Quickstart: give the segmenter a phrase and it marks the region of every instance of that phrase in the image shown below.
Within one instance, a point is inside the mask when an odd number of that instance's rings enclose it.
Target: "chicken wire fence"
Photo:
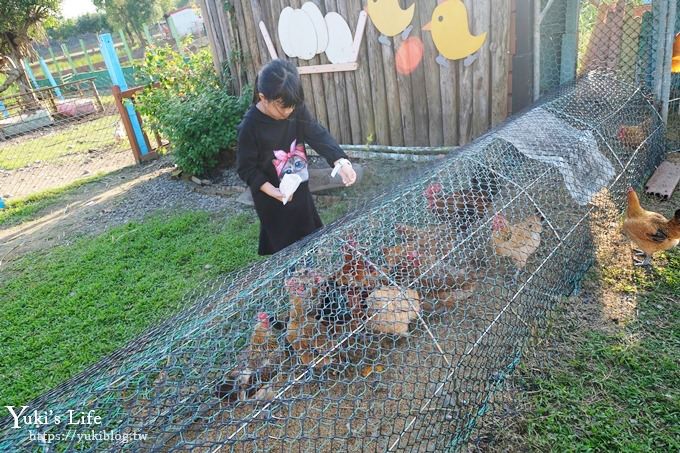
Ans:
[[[3,111],[0,120],[0,196],[6,204],[52,189],[59,189],[91,177],[116,170],[135,163],[112,96],[100,94],[96,87],[94,79],[86,79],[34,91],[29,95],[14,95],[2,99]]]
[[[666,36],[660,36],[659,31],[665,29],[669,0],[644,1],[636,0],[569,0],[558,2],[543,0],[541,4],[545,14],[540,26],[540,93],[546,93],[573,79],[574,74],[582,75],[594,69],[606,69],[616,73],[620,79],[644,84],[650,91],[654,90],[663,69],[660,63],[664,58]]]
[[[591,71],[527,112],[516,116],[449,157],[417,173],[345,217],[284,251],[211,285],[196,289],[186,300],[189,307],[74,378],[26,405],[49,419],[50,423],[15,426],[12,417],[2,423],[1,450],[88,451],[278,451],[453,451],[465,445],[482,417],[494,408],[494,393],[518,364],[524,346],[554,304],[571,293],[594,258],[592,225],[604,205],[622,207],[627,186],[638,186],[659,162],[665,152],[662,123],[645,89],[602,71]],[[621,127],[640,124],[635,140],[622,137]]]

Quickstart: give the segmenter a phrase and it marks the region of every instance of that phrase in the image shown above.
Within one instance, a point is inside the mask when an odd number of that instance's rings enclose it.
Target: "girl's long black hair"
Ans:
[[[280,99],[284,107],[296,107],[304,102],[304,95],[299,74],[295,65],[285,60],[277,59],[268,63],[261,69],[256,77],[253,101],[255,105],[259,100],[258,93],[262,93],[266,99],[273,101]]]

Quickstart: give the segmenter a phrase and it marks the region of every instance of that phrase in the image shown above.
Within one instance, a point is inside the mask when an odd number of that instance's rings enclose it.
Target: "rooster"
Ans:
[[[532,215],[520,222],[515,224],[510,224],[502,213],[498,213],[493,217],[492,226],[491,243],[496,254],[509,258],[517,268],[517,274],[526,267],[527,262],[530,256],[534,254],[540,245],[543,226],[541,215]]]
[[[238,360],[238,366],[229,373],[228,378],[217,386],[216,393],[219,398],[227,398],[230,402],[237,398],[243,400],[255,394],[261,386],[269,382],[276,373],[277,368],[283,360],[283,352],[278,343],[277,336],[273,331],[269,315],[263,312],[257,315],[257,321],[247,347],[240,354]]]
[[[482,182],[475,177],[471,179],[471,188],[447,194],[440,183],[430,184],[423,193],[427,201],[427,207],[440,222],[452,223],[458,231],[464,232],[472,224],[483,218],[491,208],[493,197],[498,193],[498,185],[495,173],[490,173],[486,181]]]
[[[673,218],[669,220],[659,213],[648,211],[641,207],[638,196],[631,186],[627,193],[627,206],[623,228],[624,234],[640,249],[637,254],[645,257],[643,261],[636,261],[634,265],[646,266],[651,264],[652,255],[657,252],[671,249],[680,243],[680,209],[676,210]]]
[[[355,240],[351,238],[342,246],[343,258],[343,265],[340,270],[321,282],[317,289],[313,289],[313,297],[318,301],[316,315],[317,319],[335,328],[347,324],[351,329],[351,322],[361,319],[365,316],[365,300],[378,283],[379,277],[379,270],[363,258],[364,254]]]

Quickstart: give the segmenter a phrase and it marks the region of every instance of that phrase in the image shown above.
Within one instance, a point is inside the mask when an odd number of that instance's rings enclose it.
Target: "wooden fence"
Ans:
[[[466,0],[470,30],[474,35],[487,32],[486,41],[477,53],[477,60],[466,68],[461,60],[449,61],[449,67],[440,66],[435,60],[438,54],[431,33],[421,28],[431,20],[438,0],[402,0],[400,5],[404,8],[415,2],[416,6],[410,36],[420,39],[424,46],[424,54],[416,69],[408,75],[397,72],[395,56],[403,42],[399,35],[390,39],[392,46],[385,46],[378,41],[380,33],[369,18],[358,57],[358,70],[352,71],[301,75],[308,107],[342,144],[374,143],[393,146],[451,146],[467,143],[504,119],[508,111],[508,98],[510,3],[506,0]],[[300,8],[304,0],[200,0],[204,19],[216,64],[220,67],[228,66],[236,78],[236,89],[242,89],[244,81],[252,85],[258,68],[272,58],[259,27],[260,20],[264,23],[279,56],[285,58],[278,35],[278,18],[284,7]],[[366,3],[361,0],[314,0],[323,15],[334,10],[345,19],[354,35],[360,13]],[[329,64],[323,52],[309,61],[292,58],[298,66]]]

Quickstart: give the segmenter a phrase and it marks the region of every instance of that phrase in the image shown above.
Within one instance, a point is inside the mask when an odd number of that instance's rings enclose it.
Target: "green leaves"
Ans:
[[[177,165],[190,174],[203,175],[217,164],[220,154],[225,155],[232,154],[237,137],[236,128],[249,104],[251,95],[248,91],[241,97],[230,95],[222,86],[214,70],[211,54],[207,49],[202,50],[186,59],[169,47],[157,47],[149,49],[142,70],[145,76],[158,83],[158,87],[149,87],[137,97],[137,104],[142,114],[146,116],[146,122],[167,138],[173,146],[174,158]]]

